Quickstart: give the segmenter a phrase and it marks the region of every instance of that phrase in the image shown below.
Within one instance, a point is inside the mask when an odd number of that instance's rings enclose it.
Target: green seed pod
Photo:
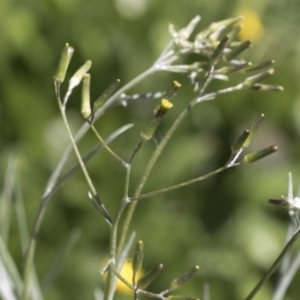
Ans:
[[[94,103],[93,106],[93,114],[101,107],[108,98],[112,95],[119,85],[120,81],[120,79],[116,79],[113,83],[108,86],[105,90],[98,98]]]
[[[245,149],[248,145],[246,144],[245,143],[248,138],[250,134],[250,132],[249,130],[245,130],[234,142],[231,147],[232,154],[235,154],[241,150]]]
[[[71,90],[78,85],[79,85],[85,73],[86,74],[88,72],[92,65],[92,62],[89,60],[85,62],[85,64],[80,67],[72,77],[69,81],[69,88],[67,89]]]
[[[226,35],[220,42],[218,46],[217,46],[210,59],[212,65],[214,65],[218,64],[224,54],[224,50],[228,47],[229,41],[230,40],[228,35]]]
[[[137,285],[139,289],[143,289],[147,288],[149,284],[161,274],[163,267],[163,265],[162,264],[158,264],[158,265],[149,270],[146,274],[139,279]]]
[[[249,63],[245,63],[237,65],[232,65],[223,67],[217,70],[219,72],[217,73],[226,74],[237,72],[242,72],[246,70],[252,64],[248,62]]]
[[[61,84],[64,80],[66,75],[67,70],[73,54],[74,52],[74,48],[68,45],[70,44],[66,43],[65,46],[62,51],[61,56],[57,70],[54,78],[57,84]]]
[[[269,85],[258,83],[256,83],[249,87],[249,90],[254,91],[262,92],[277,91],[282,91],[285,89],[281,86],[273,85]]]
[[[253,42],[249,40],[250,41],[246,41],[242,42],[237,46],[233,48],[230,49],[232,50],[228,53],[224,55],[224,59],[225,61],[229,61],[236,57],[237,56],[244,51],[252,46]]]
[[[263,80],[273,75],[275,71],[272,67],[271,69],[268,70],[250,77],[246,78],[244,82],[244,86],[249,89],[250,88],[254,86],[254,84],[258,83]]]
[[[173,105],[170,101],[166,99],[162,99],[160,105],[156,111],[154,116],[152,120],[150,122],[147,128],[141,132],[141,135],[142,139],[146,141],[151,139],[152,138],[155,131],[159,125],[163,117],[167,112],[167,111],[173,107]]]
[[[244,149],[248,147],[250,144],[253,138],[261,123],[264,118],[265,115],[264,114],[260,114],[257,118],[252,124],[249,129],[249,133],[248,137],[245,141],[243,145],[243,147]]]
[[[167,297],[167,300],[199,300],[201,299],[189,297],[181,295],[171,295]]]
[[[164,95],[164,98],[169,99],[171,99],[176,93],[181,86],[181,84],[179,82],[175,81],[173,81],[171,86],[170,87]]]
[[[136,243],[135,253],[132,264],[133,274],[133,281],[135,284],[136,276],[136,275],[142,268],[144,253],[144,248],[143,241],[139,240],[137,244]]]
[[[266,60],[268,61],[263,61],[259,63],[255,64],[253,64],[246,69],[245,68],[245,72],[259,70],[263,68],[269,67],[270,66],[274,64],[275,62],[275,60]]]
[[[236,26],[228,33],[229,39],[230,44],[237,36],[239,34],[243,27],[244,26],[240,24]]]
[[[81,112],[82,116],[86,119],[90,116],[91,112],[90,99],[90,82],[91,78],[90,74],[89,75],[88,73],[83,76],[82,95],[81,100]]]
[[[277,146],[273,146],[275,145],[271,146],[270,146],[259,151],[248,154],[242,159],[241,164],[247,164],[255,162],[277,151]]]
[[[195,265],[197,266],[195,266],[185,273],[180,277],[172,281],[170,286],[169,290],[172,291],[179,288],[180,287],[188,280],[195,276],[196,274],[199,270],[199,266]]]

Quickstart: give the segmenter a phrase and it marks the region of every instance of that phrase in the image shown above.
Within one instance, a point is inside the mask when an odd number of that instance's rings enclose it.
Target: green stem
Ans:
[[[130,201],[137,201],[155,196],[159,194],[174,190],[200,181],[204,180],[217,174],[230,168],[231,167],[236,166],[238,165],[232,165],[230,166],[225,166],[211,172],[207,174],[193,179],[188,181],[158,190],[136,196],[130,198]]]
[[[168,142],[182,122],[186,117],[192,108],[198,103],[197,100],[200,95],[199,94],[197,98],[192,100],[188,106],[184,109],[172,125],[154,152],[151,158],[146,167],[143,175],[140,181],[134,194],[134,197],[138,197],[141,193],[150,174],[157,160],[161,154],[165,147]],[[122,230],[118,247],[117,257],[119,257],[124,245],[129,227],[138,201],[136,201],[130,205],[123,224]],[[210,80],[210,71],[203,83],[202,90],[201,88],[201,93],[204,93],[203,87],[207,87],[207,84]]]
[[[128,167],[128,164],[121,158],[107,145],[98,132],[94,126],[95,125],[91,125],[91,128],[93,132],[94,132],[96,136],[107,151],[120,163],[126,168]]]
[[[110,261],[107,279],[106,283],[106,287],[105,291],[104,300],[112,300],[113,298],[114,293],[115,289],[115,280],[114,271],[113,271],[115,268],[116,262],[118,258],[116,255],[117,247],[117,237],[118,227],[119,221],[123,212],[125,208],[129,202],[128,199],[128,195],[130,179],[131,169],[131,165],[128,165],[127,169],[125,182],[124,195],[121,203],[114,220],[111,228],[110,239]]]
[[[152,67],[142,73],[127,84],[114,93],[109,100],[105,102],[101,108],[96,112],[95,116],[95,120],[101,115],[105,112],[105,110],[113,105],[115,101],[120,100],[120,96],[126,91],[133,87],[146,78],[146,77],[151,75],[157,71],[158,71],[156,68]]]
[[[289,251],[300,235],[300,229],[299,227],[293,236],[283,249],[282,251],[275,261],[272,265],[267,272],[257,284],[247,297],[246,296],[245,300],[250,300],[254,298],[254,297],[262,287],[267,281],[274,272],[281,262],[285,256],[285,254]]]

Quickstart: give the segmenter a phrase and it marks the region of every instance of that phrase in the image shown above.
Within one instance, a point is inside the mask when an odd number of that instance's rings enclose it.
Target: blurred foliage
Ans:
[[[253,62],[274,58],[276,73],[268,82],[285,86],[285,93],[240,92],[218,97],[217,101],[200,104],[170,142],[149,181],[146,190],[156,189],[189,179],[221,166],[226,161],[232,141],[262,112],[267,116],[253,143],[257,149],[276,143],[279,149],[277,153],[252,165],[231,170],[200,183],[144,201],[138,206],[132,227],[145,244],[145,264],[147,268],[159,262],[165,265],[163,276],[152,285],[155,291],[163,290],[175,278],[195,264],[200,266],[200,274],[181,290],[199,298],[203,283],[210,283],[211,299],[241,299],[249,292],[276,257],[283,245],[286,228],[289,221],[287,213],[268,205],[266,199],[287,193],[287,171],[293,172],[296,187],[300,174],[300,117],[300,53],[299,24],[300,2],[296,0],[278,1],[216,1],[119,0],[109,1],[81,0],[15,1],[3,0],[0,5],[0,127],[0,166],[2,183],[8,158],[15,155],[18,159],[18,180],[22,190],[29,226],[31,226],[45,185],[68,140],[58,112],[53,86],[53,78],[63,44],[67,42],[74,46],[75,52],[70,68],[70,75],[87,59],[93,60],[91,94],[95,100],[116,77],[124,84],[150,66],[169,40],[168,23],[173,23],[178,28],[185,26],[197,13],[203,18],[199,25],[204,27],[211,23],[243,12],[247,17],[246,29],[256,43],[245,55]],[[79,228],[83,234],[54,285],[47,290],[46,299],[92,299],[95,288],[103,286],[99,271],[107,257],[109,234],[106,224],[87,200],[87,187],[81,174],[76,174],[59,191],[49,204],[38,240],[35,262],[39,278],[44,278],[72,229]],[[128,108],[117,107],[95,123],[103,137],[127,122],[135,122],[135,127],[112,143],[112,148],[124,158],[128,158],[143,128],[148,123],[155,103],[149,102],[132,103]],[[122,195],[125,171],[104,151],[88,163],[88,168],[109,211],[115,212]],[[174,100],[174,107],[160,126],[157,141],[163,134],[193,95],[187,79],[161,72],[148,79],[132,91],[140,93],[162,90],[173,80],[181,82],[183,87]],[[79,90],[72,95],[68,113],[74,133],[81,125]],[[151,141],[139,154],[133,168],[134,181],[138,179],[155,146]],[[22,257],[16,225],[10,229],[9,247],[21,271]],[[276,275],[265,287],[255,299],[270,299],[276,283]],[[86,152],[98,142],[90,132],[80,143],[81,152]],[[299,293],[298,274],[291,286],[286,299],[297,299]],[[120,299],[129,299],[127,295],[119,293]],[[75,161],[73,156],[68,165]]]

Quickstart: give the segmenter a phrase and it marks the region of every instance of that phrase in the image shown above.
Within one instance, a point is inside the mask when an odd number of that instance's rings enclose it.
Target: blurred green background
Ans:
[[[228,158],[230,145],[241,131],[247,128],[260,113],[265,113],[266,117],[253,142],[255,150],[275,143],[279,149],[276,154],[252,165],[233,169],[200,183],[144,201],[138,207],[131,228],[145,244],[145,268],[161,262],[165,267],[163,274],[153,285],[153,291],[162,291],[177,276],[196,264],[200,266],[199,275],[184,286],[180,293],[200,298],[203,283],[210,283],[211,299],[241,299],[246,296],[276,258],[282,248],[289,219],[286,211],[268,205],[267,200],[287,193],[287,172],[292,171],[294,178],[295,193],[300,180],[300,117],[300,49],[299,28],[300,2],[296,0],[276,1],[226,1],[115,0],[111,1],[78,0],[14,1],[2,0],[0,6],[0,129],[0,159],[1,181],[3,185],[8,158],[17,157],[17,180],[20,185],[30,229],[48,179],[68,141],[58,110],[53,87],[53,78],[63,45],[66,41],[76,49],[69,70],[70,75],[87,59],[93,60],[91,94],[94,99],[117,77],[124,85],[151,65],[169,41],[168,24],[173,23],[177,29],[183,27],[198,13],[202,18],[198,30],[215,21],[234,16],[242,11],[247,17],[248,38],[255,38],[255,45],[243,55],[252,62],[275,58],[276,73],[267,83],[285,86],[284,93],[267,93],[241,92],[221,96],[214,101],[201,104],[194,109],[170,142],[152,174],[145,191],[161,188],[204,174],[223,165]],[[81,173],[77,173],[54,196],[47,209],[38,240],[35,261],[38,274],[42,281],[70,233],[80,229],[81,237],[54,284],[46,290],[45,299],[93,299],[94,290],[103,287],[103,281],[98,271],[105,263],[108,256],[109,231],[101,216],[93,209],[87,197],[87,186]],[[135,123],[134,127],[110,145],[121,157],[128,158],[139,137],[140,132],[149,121],[156,102],[147,101],[113,109],[95,124],[104,137],[126,123]],[[104,150],[87,164],[91,175],[108,210],[114,214],[122,197],[124,181],[124,171]],[[133,89],[132,93],[163,91],[173,79],[179,81],[184,85],[174,100],[174,107],[164,120],[156,135],[158,142],[193,95],[189,82],[183,76],[167,73],[156,73]],[[156,145],[153,141],[144,146],[133,166],[132,191]],[[15,217],[13,212],[8,246],[20,270],[22,269],[22,255]],[[73,131],[77,130],[83,122],[80,112],[80,92],[78,88],[69,101],[68,114]],[[255,299],[270,299],[277,281],[275,274]],[[98,142],[90,131],[80,143],[80,150],[85,153]],[[299,299],[299,273],[294,280],[285,299]],[[133,297],[119,290],[118,300]],[[75,160],[73,154],[66,166],[72,165]],[[211,88],[218,88],[224,83],[216,83]]]

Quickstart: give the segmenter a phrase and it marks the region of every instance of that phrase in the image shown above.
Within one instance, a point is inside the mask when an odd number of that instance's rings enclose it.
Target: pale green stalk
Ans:
[[[250,293],[245,299],[246,300],[252,300],[262,287],[268,280],[282,261],[284,258],[287,252],[291,249],[293,245],[296,241],[300,235],[300,229],[299,227],[293,236],[283,249],[280,254],[272,265],[267,272],[261,279]]]

